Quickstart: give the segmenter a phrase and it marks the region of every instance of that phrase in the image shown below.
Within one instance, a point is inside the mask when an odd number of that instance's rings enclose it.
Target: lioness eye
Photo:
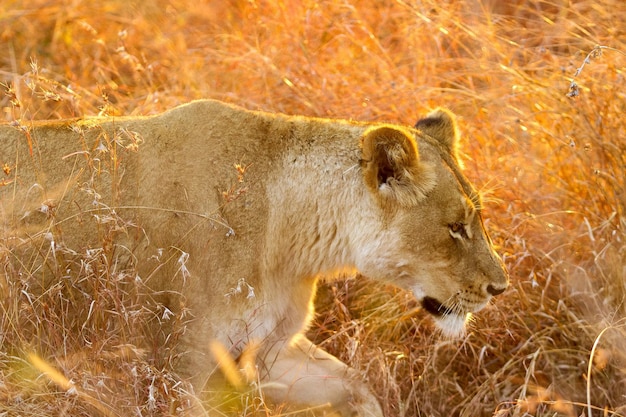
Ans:
[[[467,234],[466,229],[464,224],[459,222],[456,222],[449,225],[449,230],[452,237],[460,239],[464,239],[467,238]]]

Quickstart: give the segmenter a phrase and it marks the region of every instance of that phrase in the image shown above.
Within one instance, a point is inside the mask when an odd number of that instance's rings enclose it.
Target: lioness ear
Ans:
[[[411,133],[397,127],[385,126],[376,126],[367,130],[361,139],[362,165],[365,184],[373,193],[382,198],[383,202],[391,202],[405,206],[416,205],[435,186],[435,177],[434,168],[420,160],[417,143]]]
[[[447,149],[452,156],[457,157],[459,137],[458,129],[455,117],[453,113],[446,109],[438,108],[428,114],[425,118],[418,121],[415,126],[419,130],[437,140]]]

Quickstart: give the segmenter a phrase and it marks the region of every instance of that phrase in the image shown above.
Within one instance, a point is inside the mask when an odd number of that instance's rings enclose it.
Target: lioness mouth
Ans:
[[[422,301],[422,306],[426,311],[435,317],[435,321],[437,326],[445,336],[452,338],[456,338],[464,335],[466,322],[470,319],[471,315],[470,313],[463,313],[457,309],[446,306],[435,299],[431,297],[424,297]]]
[[[457,313],[452,309],[447,307],[438,301],[434,298],[426,296],[422,301],[422,305],[425,310],[431,314],[435,316],[440,317],[449,315]]]

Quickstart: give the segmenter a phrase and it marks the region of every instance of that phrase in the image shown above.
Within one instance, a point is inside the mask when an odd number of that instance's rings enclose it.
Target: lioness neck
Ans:
[[[285,275],[288,280],[306,280],[314,278],[328,279],[342,273],[353,272],[355,263],[351,248],[350,231],[344,226],[353,223],[348,219],[358,214],[354,202],[367,198],[360,184],[358,163],[359,159],[358,140],[362,127],[354,125],[321,123],[311,126],[310,122],[300,127],[296,121],[294,125],[293,140],[279,162],[280,168],[268,184],[267,192],[273,201],[269,208],[269,219],[266,248],[272,249],[265,256],[267,272]],[[299,139],[305,133],[308,140]],[[300,262],[287,262],[297,258]],[[307,128],[307,133],[299,129]],[[311,172],[319,174],[312,177]],[[322,146],[325,152],[319,151]]]

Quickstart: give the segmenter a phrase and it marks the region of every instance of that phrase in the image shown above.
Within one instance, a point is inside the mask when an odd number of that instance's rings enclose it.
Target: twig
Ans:
[[[572,78],[567,95],[567,97],[574,98],[579,96],[580,92],[578,84],[573,80],[578,76],[579,76],[585,66],[586,65],[591,63],[591,59],[597,58],[601,56],[604,50],[608,50],[616,52],[626,56],[626,53],[618,49],[602,45],[596,45],[585,58],[581,66],[577,69]]]
[[[590,355],[587,372],[587,382],[586,380],[587,385],[586,389],[587,401],[587,413],[588,411],[587,417],[592,417],[591,394],[591,376],[593,364],[593,360],[595,355],[595,352],[601,338],[605,332],[612,327],[606,327],[599,333],[594,342]]]

